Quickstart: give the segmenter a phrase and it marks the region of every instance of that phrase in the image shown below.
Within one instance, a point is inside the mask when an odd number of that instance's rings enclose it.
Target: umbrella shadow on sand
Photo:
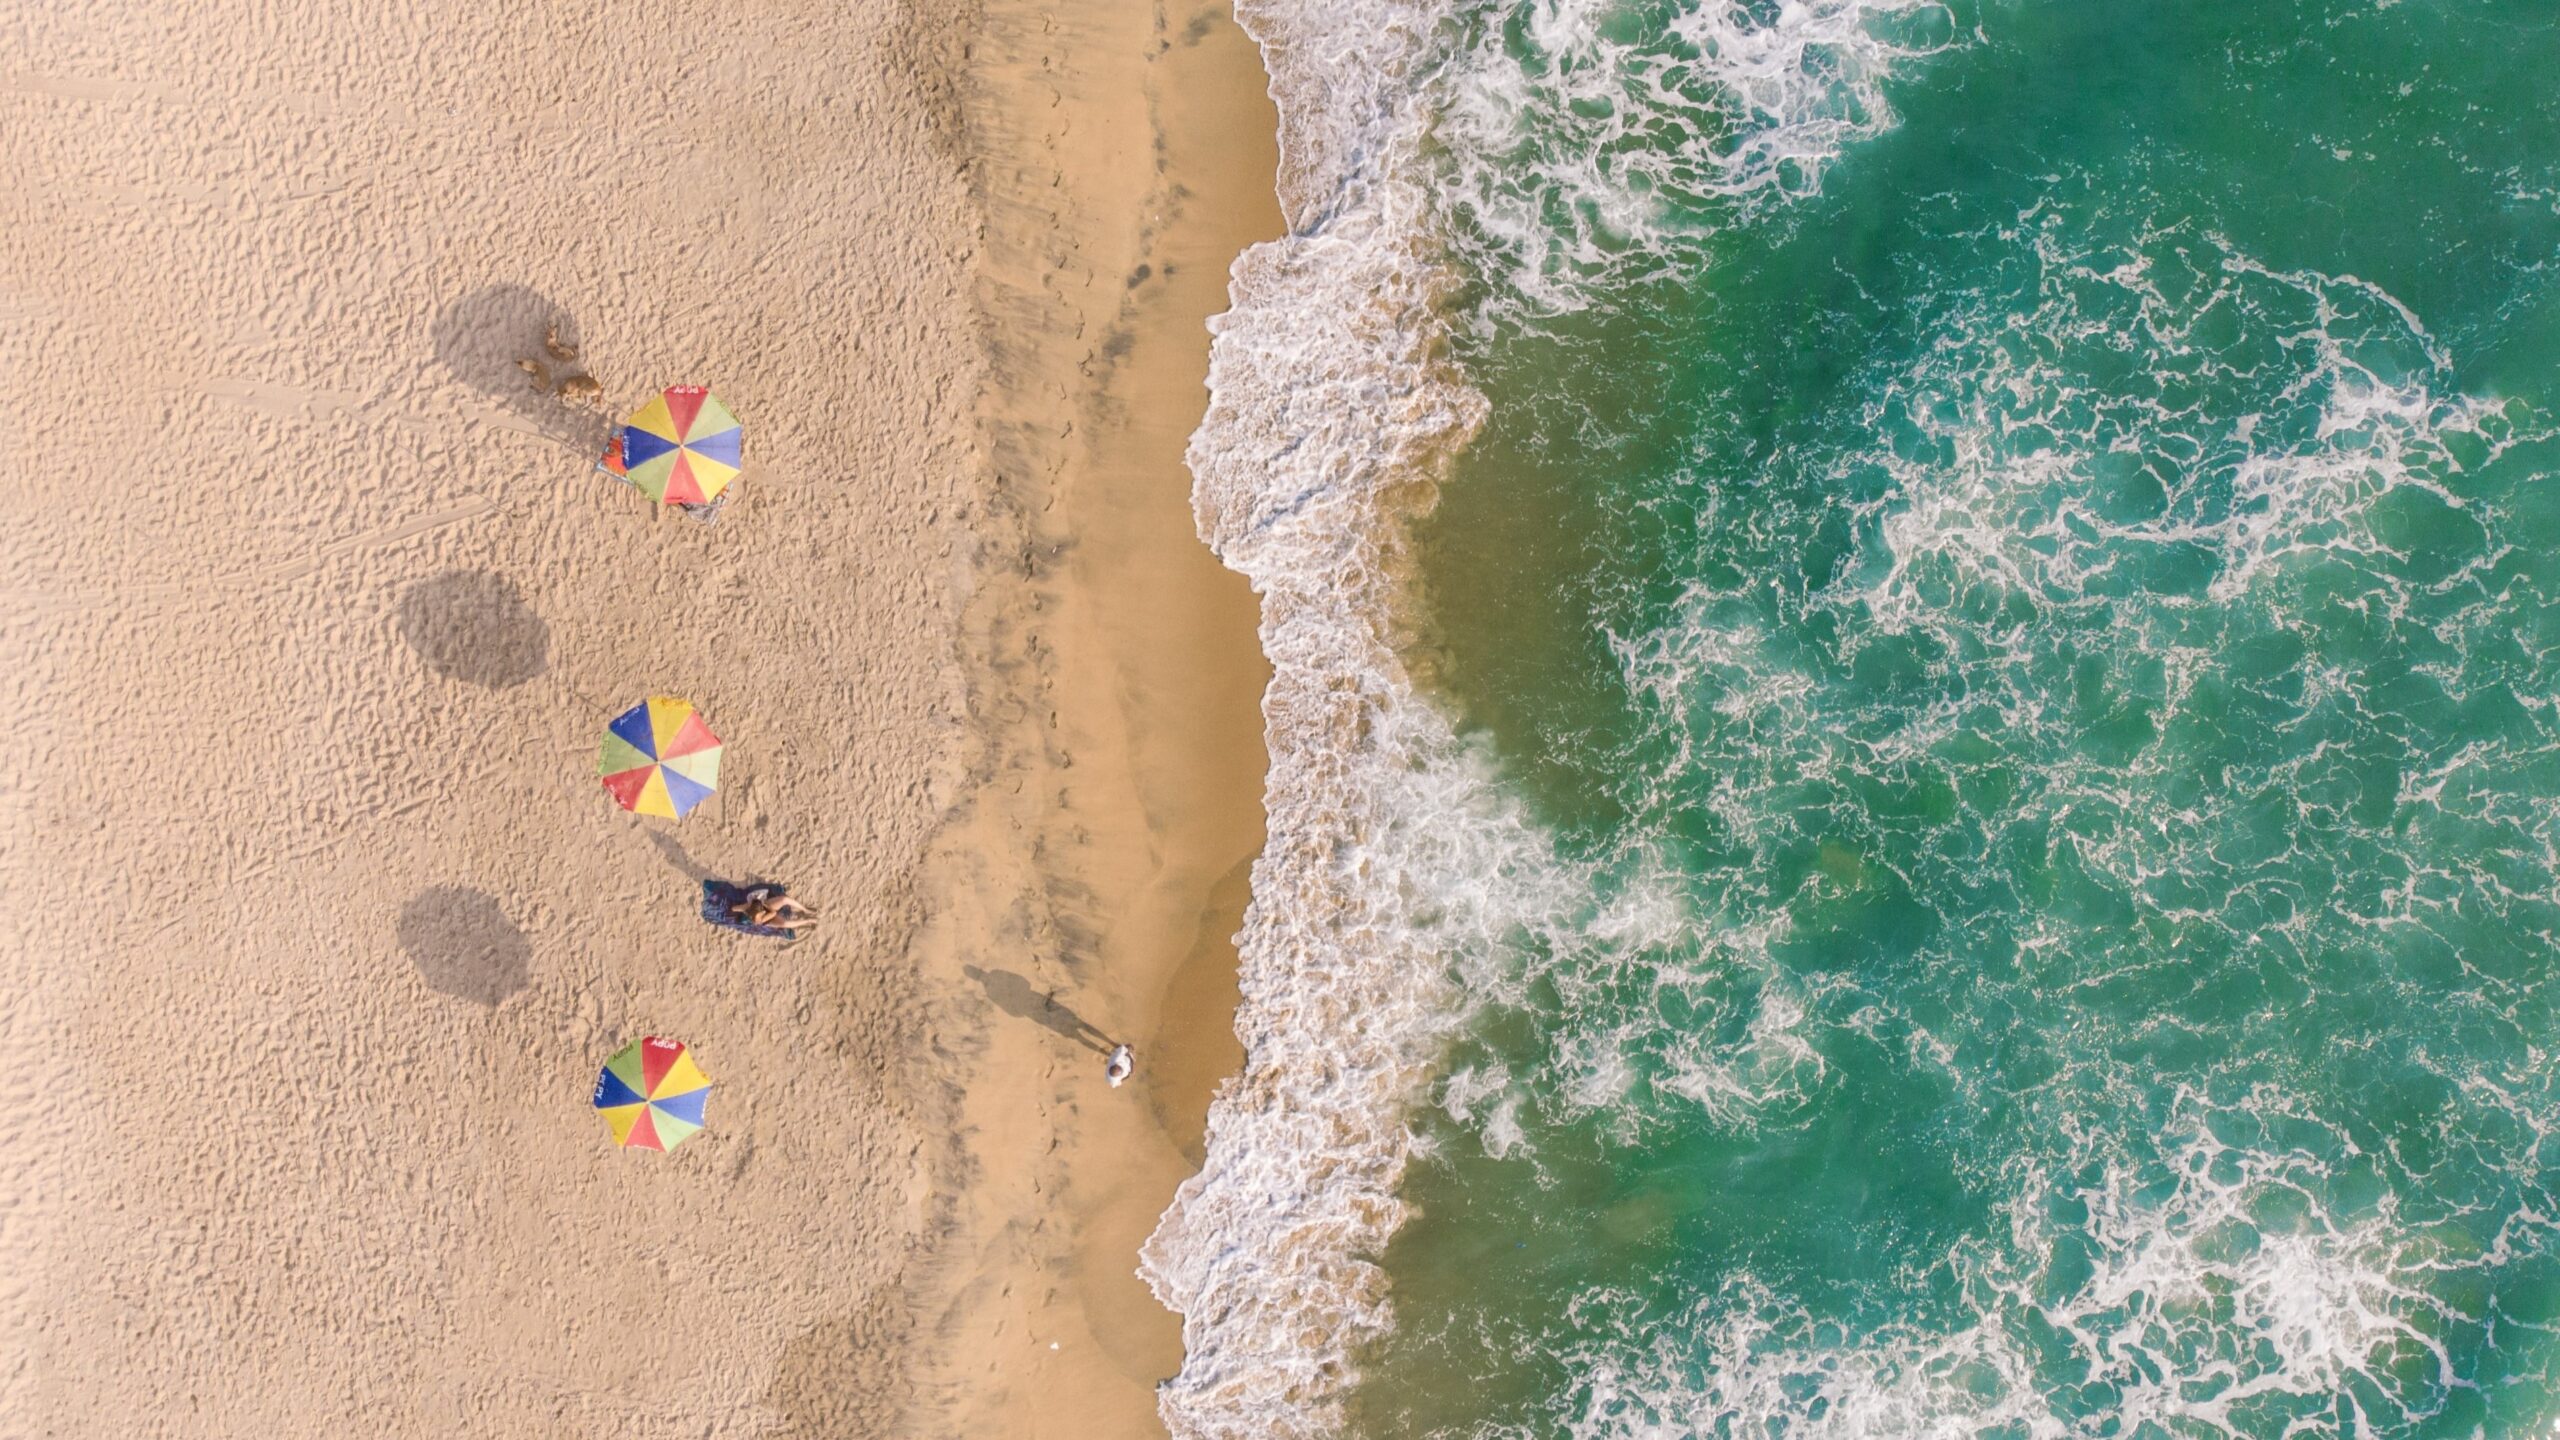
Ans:
[[[695,859],[674,837],[663,832],[653,830],[646,833],[648,838],[670,865],[693,881],[700,882],[714,879],[712,872]]]
[[[549,630],[546,622],[532,609],[513,582],[493,572],[453,570],[414,583],[401,593],[397,606],[398,627],[404,639],[436,674],[492,689],[509,688],[541,675],[548,667]]]
[[[964,973],[984,989],[989,999],[1000,1009],[1015,1017],[1031,1020],[1076,1043],[1101,1054],[1110,1054],[1116,1042],[1050,995],[1035,990],[1023,976],[1006,970],[985,970],[975,966],[963,966]]]
[[[413,896],[402,909],[396,925],[398,940],[429,989],[492,1008],[525,988],[529,979],[531,946],[491,895],[462,887],[436,887]]]
[[[575,346],[578,336],[574,321],[555,301],[525,286],[498,283],[450,302],[439,314],[431,331],[437,358],[457,380],[497,402],[532,429],[591,458],[601,453],[615,426],[602,413],[560,399],[540,388],[518,362],[545,358],[544,341],[555,334]]]

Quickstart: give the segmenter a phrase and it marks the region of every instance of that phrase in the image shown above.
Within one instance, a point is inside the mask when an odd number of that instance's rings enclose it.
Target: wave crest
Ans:
[[[1396,1191],[1410,1148],[1401,1124],[1455,1005],[1448,967],[1500,940],[1504,890],[1471,877],[1501,873],[1527,834],[1433,710],[1417,701],[1392,643],[1406,519],[1427,508],[1445,460],[1482,420],[1484,401],[1446,371],[1437,301],[1446,281],[1425,240],[1426,196],[1411,180],[1421,116],[1406,76],[1428,47],[1433,9],[1396,5],[1326,7],[1244,3],[1236,16],[1262,48],[1282,120],[1282,200],[1292,233],[1246,252],[1231,270],[1231,311],[1212,322],[1211,406],[1188,451],[1200,534],[1261,595],[1261,641],[1274,673],[1266,698],[1268,835],[1239,942],[1243,1070],[1212,1103],[1205,1169],[1182,1187],[1142,1252],[1141,1273],[1162,1302],[1184,1317],[1185,1365],[1160,1391],[1160,1411],[1174,1436],[1204,1440],[1322,1436],[1338,1430],[1353,1347],[1389,1323],[1383,1279],[1372,1261],[1402,1218]]]
[[[1887,129],[1895,119],[1882,87],[1896,66],[1955,44],[1957,23],[1941,0],[1711,0],[1690,10],[1648,15],[1605,0],[1542,0],[1518,16],[1480,23],[1437,81],[1437,135],[1447,148],[1442,183],[1468,260],[1505,286],[1504,300],[1544,311],[1576,309],[1595,282],[1620,283],[1690,259],[1709,229],[1761,205],[1811,195],[1826,168],[1847,146]]]
[[[1160,1412],[1182,1440],[1322,1436],[1337,1432],[1354,1349],[1390,1324],[1378,1254],[1403,1218],[1396,1190],[1415,1143],[1405,1123],[1470,1002],[1507,995],[1593,926],[1660,930],[1660,895],[1638,883],[1613,917],[1593,914],[1594,872],[1563,863],[1414,685],[1395,653],[1406,523],[1428,509],[1448,460],[1482,422],[1485,404],[1446,364],[1450,183],[1428,157],[1435,125],[1461,143],[1456,224],[1532,258],[1512,271],[1524,295],[1668,234],[1663,198],[1802,193],[1842,142],[1890,123],[1876,82],[1892,57],[1922,49],[1937,0],[1801,0],[1711,4],[1630,48],[1591,4],[1545,3],[1528,21],[1553,62],[1515,70],[1493,31],[1467,50],[1463,13],[1435,3],[1245,0],[1236,17],[1261,48],[1281,120],[1280,194],[1292,233],[1241,255],[1231,272],[1231,310],[1212,323],[1211,406],[1188,451],[1200,534],[1262,596],[1261,642],[1275,674],[1266,698],[1269,833],[1239,945],[1245,1069],[1212,1104],[1205,1169],[1183,1186],[1142,1252],[1141,1275],[1184,1320],[1185,1366],[1160,1392]],[[1749,1042],[1732,1057],[1649,1033],[1647,1046],[1680,1048],[1671,1088],[1726,1124],[1798,1104],[1820,1075],[1787,1002],[1734,1006]],[[1618,1051],[1596,1034],[1560,1045],[1555,1063],[1580,1077],[1563,1104],[1606,1105]],[[1455,1112],[1489,1101],[1489,1146],[1516,1132],[1519,1096],[1489,1072],[1442,1092]],[[1558,205],[1589,218],[1575,256],[1544,250],[1539,214]],[[1616,69],[1637,83],[1595,130],[1575,110]],[[1638,152],[1662,125],[1696,125],[1699,139],[1657,162]]]

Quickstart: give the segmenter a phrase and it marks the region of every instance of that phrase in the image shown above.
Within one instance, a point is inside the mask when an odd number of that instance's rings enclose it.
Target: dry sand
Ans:
[[[960,21],[883,4],[274,6],[219,0],[148,6],[0,3],[0,395],[14,419],[1,660],[14,724],[0,791],[8,918],[0,969],[0,1436],[678,1437],[876,1435],[903,1404],[901,1276],[928,1210],[919,995],[906,947],[921,914],[919,867],[970,756],[951,635],[967,594],[981,476],[970,267],[978,230],[957,117]],[[535,396],[513,363],[558,321],[619,410],[665,382],[709,382],[747,420],[749,473],[716,528],[666,516],[588,468],[602,422]],[[722,793],[679,826],[616,810],[591,773],[603,722],[657,691],[692,697],[729,743]],[[605,1053],[649,1031],[687,1039],[715,1081],[708,1131],[672,1156],[613,1150],[586,1094]],[[827,913],[816,939],[791,950],[712,931],[692,915],[696,873],[782,877]]]
[[[1259,831],[1252,600],[1193,540],[1180,460],[1229,255],[1271,229],[1269,116],[1250,48],[1218,8],[996,5],[972,64],[964,15],[875,7],[456,7],[425,18],[206,2],[158,14],[12,5],[0,113],[0,391],[21,421],[3,635],[18,737],[0,784],[0,858],[10,886],[0,1025],[13,1065],[0,1138],[0,1435],[701,1436],[886,1434],[924,1385],[923,1433],[1145,1435],[1179,1335],[1132,1274],[1136,1244],[1197,1155],[1207,1091],[1233,1064],[1231,935]],[[536,395],[516,366],[558,324],[619,409],[673,380],[711,382],[749,423],[750,473],[716,528],[653,513],[587,466],[605,422]],[[603,720],[661,690],[694,698],[729,743],[721,795],[677,826],[614,810],[590,774]],[[689,1040],[716,1081],[709,1130],[670,1157],[613,1151],[584,1096],[603,1054],[652,1030]],[[783,877],[828,912],[816,939],[787,950],[714,933],[690,915],[699,875]],[[1113,1094],[1086,1039],[1136,1042],[1139,1082]]]
[[[0,655],[16,727],[0,783],[0,1046],[0,1436],[663,1437],[1158,1434],[1149,1386],[1178,1366],[1178,1329],[1133,1276],[1136,1245],[1197,1156],[1208,1090],[1234,1066],[1231,935],[1260,831],[1253,599],[1192,537],[1180,444],[1201,410],[1206,334],[1232,252],[1270,232],[1271,117],[1251,48],[1217,6],[993,3],[983,27],[968,2],[276,7],[224,0],[145,8],[1,0],[0,396],[17,422]],[[716,527],[660,513],[589,468],[606,419],[537,395],[516,365],[559,325],[619,415],[662,383],[708,382],[746,419],[750,469]],[[678,825],[619,812],[591,773],[604,721],[652,692],[691,697],[728,743],[720,794]],[[689,1041],[715,1082],[707,1131],[671,1156],[613,1150],[586,1094],[606,1053],[652,1031]],[[692,914],[699,876],[782,878],[827,918],[793,948],[717,933]],[[1096,1036],[1138,1045],[1137,1084],[1107,1091]]]

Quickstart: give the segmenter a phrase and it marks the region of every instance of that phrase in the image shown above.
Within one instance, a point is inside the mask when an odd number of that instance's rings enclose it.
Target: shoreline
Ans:
[[[1239,1067],[1235,946],[1262,834],[1262,692],[1269,682],[1252,591],[1199,540],[1184,449],[1207,405],[1208,317],[1225,308],[1228,265],[1250,244],[1279,235],[1276,122],[1257,50],[1220,2],[1135,10],[1090,0],[1063,10],[997,0],[982,9],[964,101],[987,227],[976,279],[990,377],[980,422],[996,512],[963,630],[975,677],[969,710],[982,752],[927,870],[932,925],[917,947],[945,1071],[928,1256],[910,1286],[919,1429],[934,1433],[1077,1436],[1163,1435],[1154,1388],[1181,1368],[1180,1322],[1138,1278],[1139,1248],[1201,1159],[1210,1096]],[[1136,1047],[1138,1075],[1118,1092],[1104,1086],[1101,1051],[1122,1040]]]
[[[1212,1104],[1210,1153],[1144,1249],[1149,1286],[1185,1316],[1185,1367],[1160,1393],[1160,1407],[1186,1440],[1266,1440],[1339,1434],[1362,1348],[1392,1328],[1393,1299],[1382,1261],[1407,1212],[1400,1185],[1415,1144],[1408,1122],[1468,987],[1523,913],[1483,877],[1545,871],[1535,840],[1408,667],[1412,525],[1431,511],[1451,465],[1485,420],[1486,402],[1453,367],[1443,307],[1456,282],[1432,233],[1424,81],[1435,34],[1429,12],[1241,0],[1242,22],[1266,55],[1279,125],[1285,235],[1238,260],[1212,351],[1213,402],[1191,451],[1200,529],[1223,562],[1249,576],[1262,603],[1261,643],[1276,665],[1265,699],[1269,836],[1239,944],[1239,1032],[1249,1063]]]

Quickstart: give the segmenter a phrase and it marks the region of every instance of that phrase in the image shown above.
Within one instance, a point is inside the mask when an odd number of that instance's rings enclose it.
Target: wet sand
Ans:
[[[1253,596],[1196,538],[1182,448],[1206,405],[1207,317],[1224,307],[1226,267],[1244,246],[1277,234],[1275,119],[1255,49],[1220,5],[990,5],[970,125],[989,166],[981,187],[994,232],[1031,241],[989,246],[979,293],[994,330],[987,447],[1020,537],[1009,584],[990,586],[971,618],[992,665],[972,709],[990,736],[976,796],[937,855],[939,921],[926,947],[928,983],[943,987],[942,1032],[966,1084],[949,1099],[956,1140],[943,1159],[938,1248],[918,1337],[933,1433],[1092,1437],[1161,1435],[1152,1387],[1180,1367],[1179,1323],[1136,1277],[1137,1250],[1180,1182],[1198,1168],[1209,1096],[1239,1066],[1233,945],[1261,832],[1261,661]],[[1104,1083],[1103,1053],[1122,1040],[1137,1050],[1137,1077],[1118,1092]]]

